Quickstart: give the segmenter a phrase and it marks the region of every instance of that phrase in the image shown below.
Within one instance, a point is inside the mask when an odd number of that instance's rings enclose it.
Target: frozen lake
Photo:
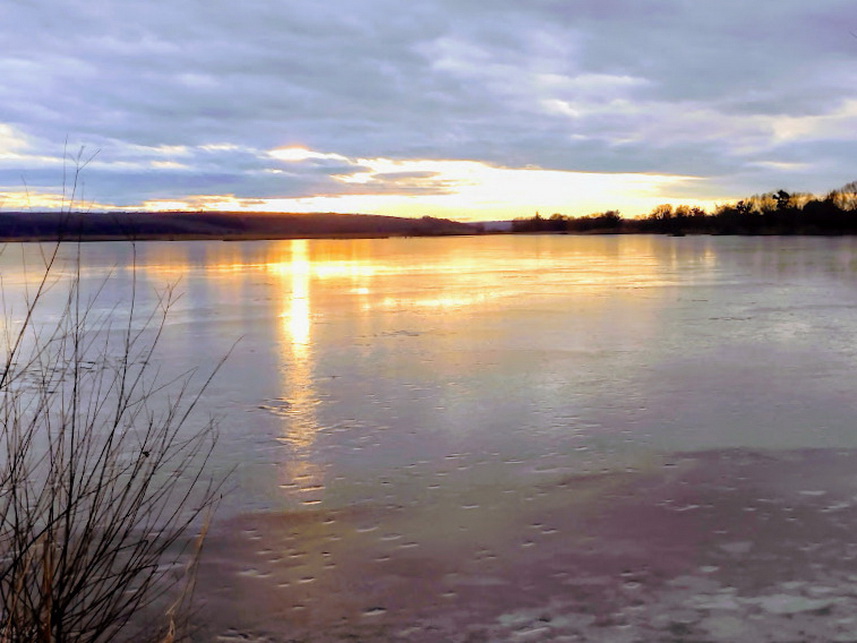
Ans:
[[[210,541],[200,592],[210,637],[217,635],[277,640],[463,640],[681,640],[758,640],[799,627],[825,641],[857,631],[845,618],[857,605],[857,562],[852,564],[857,455],[857,239],[793,237],[491,236],[410,239],[141,243],[136,246],[107,243],[81,246],[83,283],[107,283],[101,300],[105,311],[127,300],[133,275],[143,309],[169,284],[182,294],[169,316],[161,346],[166,368],[209,367],[238,343],[204,399],[204,409],[223,418],[213,472],[236,469]],[[0,257],[4,291],[10,302],[38,272],[38,246],[8,246]]]

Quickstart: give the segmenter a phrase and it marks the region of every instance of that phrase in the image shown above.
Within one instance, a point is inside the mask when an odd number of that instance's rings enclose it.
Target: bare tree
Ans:
[[[200,422],[192,415],[214,373],[201,377],[193,370],[166,378],[159,369],[156,350],[175,295],[168,287],[153,309],[141,314],[137,309],[136,285],[132,285],[125,311],[99,309],[103,287],[89,294],[83,290],[78,253],[77,272],[64,286],[64,303],[59,309],[45,307],[47,290],[63,286],[53,279],[60,244],[45,252],[41,276],[0,340],[0,520],[0,641],[43,641],[174,640],[180,633],[180,619],[193,587],[194,560],[219,493],[219,484],[207,478],[205,470],[217,437],[214,421]],[[77,184],[80,167],[78,163],[73,183]]]

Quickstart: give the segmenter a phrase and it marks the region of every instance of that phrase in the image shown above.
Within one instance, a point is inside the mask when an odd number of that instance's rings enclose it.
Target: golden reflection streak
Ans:
[[[290,243],[291,260],[285,264],[280,262],[267,264],[267,268],[281,279],[281,291],[285,291],[287,283],[291,292],[283,301],[283,310],[280,316],[280,344],[282,348],[283,398],[289,402],[289,411],[284,427],[283,440],[294,447],[294,455],[286,464],[282,472],[284,479],[283,487],[295,489],[299,500],[306,505],[320,504],[324,488],[324,471],[313,459],[310,451],[320,429],[316,409],[318,395],[314,383],[314,357],[312,349],[312,324],[311,291],[312,266],[309,254],[309,243],[305,240],[295,240]]]
[[[445,283],[441,293],[407,293],[378,300],[367,297],[361,309],[400,307],[423,309],[463,308],[486,303],[499,297],[517,295],[513,284],[506,281],[500,290],[495,286],[499,274],[530,275],[562,269],[562,278],[575,285],[584,285],[590,288],[612,288],[632,274],[635,282],[655,286],[661,283],[659,266],[647,265],[646,258],[654,260],[645,247],[649,240],[639,239],[623,252],[616,248],[607,265],[594,269],[599,261],[604,262],[606,248],[591,248],[592,242],[558,252],[547,251],[544,256],[500,256],[487,264],[474,256],[455,254],[430,257],[430,261],[403,261],[397,257],[377,257],[371,244],[361,241],[349,242],[317,240],[295,240],[275,243],[270,256],[257,256],[249,261],[228,246],[218,247],[214,256],[206,256],[204,269],[207,274],[230,280],[233,275],[262,271],[274,275],[283,291],[290,289],[293,294],[282,317],[292,325],[283,335],[286,341],[299,347],[309,342],[309,288],[311,280],[324,281],[350,280],[356,294],[369,295],[376,291],[374,280],[381,279],[394,281],[401,275],[435,277],[438,283]],[[190,265],[171,252],[161,252],[149,257],[138,267],[145,272],[171,277],[184,275]],[[528,286],[521,284],[521,293],[528,293]],[[625,269],[620,276],[614,268],[619,266]]]
[[[311,313],[310,284],[312,271],[306,239],[291,241],[291,260],[285,265],[281,263],[269,264],[269,269],[281,277],[284,286],[288,283],[290,294],[283,301],[283,310],[280,316],[280,343],[283,351],[282,370],[284,377],[284,397],[290,402],[289,424],[286,439],[297,448],[306,449],[313,444],[318,428],[315,407],[317,397],[313,379],[313,357],[311,345]]]
[[[308,365],[311,317],[309,294],[310,290],[311,266],[309,258],[306,240],[297,240],[292,243],[292,257],[289,267],[291,287],[291,295],[289,299],[289,310],[282,315],[288,327],[284,334],[290,341],[295,362]]]

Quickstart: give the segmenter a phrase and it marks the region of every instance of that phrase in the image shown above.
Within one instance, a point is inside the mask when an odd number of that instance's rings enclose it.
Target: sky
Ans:
[[[76,206],[97,209],[205,209],[352,212],[488,220],[560,213],[578,216],[616,208],[625,216],[643,215],[661,203],[713,206],[775,189],[822,194],[857,178],[857,6],[850,0],[347,0],[146,0],[5,0],[0,6],[0,210],[60,207],[73,197]],[[82,165],[76,192],[72,195],[75,171]]]

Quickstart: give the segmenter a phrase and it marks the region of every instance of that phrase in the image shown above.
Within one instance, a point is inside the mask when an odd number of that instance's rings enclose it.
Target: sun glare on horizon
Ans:
[[[715,199],[685,198],[679,195],[705,191],[705,180],[698,177],[671,174],[590,172],[529,167],[507,167],[469,159],[409,159],[349,157],[335,152],[317,151],[299,144],[257,152],[257,158],[266,161],[266,173],[287,177],[302,176],[320,171],[325,177],[311,194],[289,194],[285,181],[282,195],[262,196],[216,193],[151,198],[137,204],[119,206],[93,201],[73,205],[91,210],[197,211],[318,212],[356,213],[410,217],[432,216],[464,221],[499,220],[533,216],[537,212],[549,217],[552,213],[579,216],[617,209],[626,217],[646,215],[659,205],[669,203],[713,208]],[[57,209],[69,205],[58,193],[35,192],[4,192],[4,208]],[[182,170],[166,161],[157,166],[164,170]]]
[[[672,202],[710,208],[714,205],[713,199],[677,198],[674,193],[702,180],[693,176],[634,173],[603,173],[545,169],[537,167],[504,167],[469,159],[421,159],[353,158],[337,153],[316,151],[303,146],[288,146],[269,150],[268,156],[286,167],[271,170],[289,172],[295,167],[311,167],[333,161],[342,166],[341,172],[329,175],[334,183],[324,194],[259,198],[207,195],[187,199],[188,208],[304,212],[328,211],[415,217],[424,215],[474,221],[532,216],[536,212],[582,215],[614,209],[628,216],[644,215],[660,204]],[[158,201],[146,204],[156,210]]]

